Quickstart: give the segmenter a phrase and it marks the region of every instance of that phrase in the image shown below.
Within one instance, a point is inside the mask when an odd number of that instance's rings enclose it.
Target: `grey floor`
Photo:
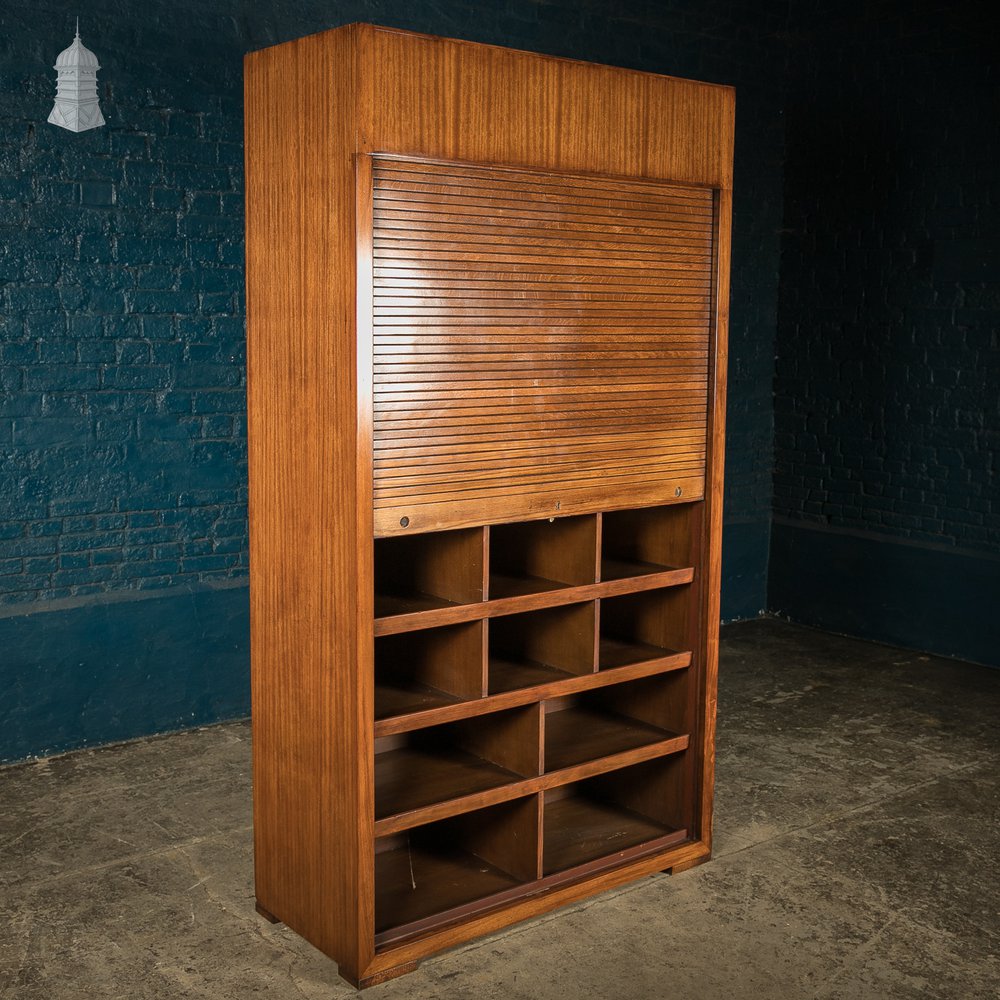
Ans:
[[[1000,672],[766,621],[725,628],[720,676],[716,848],[713,862],[673,878],[661,874],[427,961],[414,974],[365,992],[366,998],[616,998],[726,998],[995,998],[1000,996]],[[285,928],[266,925],[252,910],[249,725],[238,723],[0,770],[0,997],[21,1000],[80,998],[336,998],[353,992],[337,978],[335,966]]]

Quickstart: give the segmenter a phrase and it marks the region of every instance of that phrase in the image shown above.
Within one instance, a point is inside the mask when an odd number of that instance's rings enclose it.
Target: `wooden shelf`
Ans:
[[[692,721],[690,709],[691,686],[686,672],[665,672],[545,702],[543,773],[576,781],[585,777],[582,787],[597,791],[594,797],[618,802],[629,809],[642,802],[641,811],[656,817],[661,815],[652,789],[662,788],[665,799],[675,798],[671,788],[664,784],[663,774],[675,775],[684,769],[680,762],[689,746]]]
[[[553,591],[567,589],[568,584],[532,576],[515,576],[491,573],[489,579],[489,592],[491,600],[516,597],[521,597]]]
[[[526,688],[519,688],[497,693],[490,692],[489,696],[424,710],[417,710],[407,715],[399,715],[376,722],[375,733],[377,737],[416,730],[460,719],[489,714],[498,710],[525,705],[545,699],[582,691],[616,685],[622,682],[639,678],[684,670],[690,666],[691,652],[676,653],[664,659],[647,660],[631,665],[578,676],[560,673],[558,678]]]
[[[691,582],[695,573],[692,567],[677,569],[665,569],[661,572],[578,586],[560,585],[552,589],[510,597],[499,597],[488,601],[462,604],[449,604],[427,610],[403,611],[378,617],[374,620],[374,634],[380,636],[405,633],[467,621],[501,617],[592,600],[680,586]]]
[[[545,804],[544,815],[543,870],[546,875],[583,864],[677,832],[671,828],[612,803],[597,801],[581,795],[570,795]]]
[[[374,644],[374,714],[376,720],[416,711],[420,711],[481,697],[485,694],[484,685],[485,623],[473,621],[419,632],[414,634],[377,637]]]
[[[541,769],[540,706],[532,705],[496,712],[481,718],[459,721],[412,733],[383,737],[377,741],[374,766],[376,827],[385,834],[423,821],[413,813],[428,807],[453,803],[453,807],[437,812],[456,813],[483,805],[483,801],[463,801],[497,788],[538,776]]]
[[[521,781],[523,777],[482,758],[455,748],[406,747],[377,754],[375,758],[375,816],[377,820],[409,812],[436,803],[460,798],[510,783]]]
[[[430,533],[405,537],[376,539],[374,551],[374,615],[379,618],[426,612],[484,600],[485,535],[482,527]]]
[[[374,690],[374,704],[376,721],[403,715],[430,710],[459,703],[461,699],[426,685],[415,682],[396,681],[392,679],[381,681],[376,679]]]
[[[601,579],[606,580],[655,572],[671,567],[693,566],[697,560],[698,552],[696,542],[700,529],[701,505],[685,504],[663,505],[606,512],[602,514],[601,537]]]
[[[507,679],[515,683],[520,679],[529,678],[528,683],[539,684],[566,676],[592,674],[595,669],[596,606],[594,602],[583,603],[523,613],[492,620],[489,625],[488,640],[489,657],[499,668],[500,683]],[[491,669],[488,684],[492,694],[495,682]]]
[[[517,879],[478,856],[445,843],[433,845],[408,843],[399,847],[377,853],[375,859],[375,931],[378,936],[391,928],[400,928],[518,885]]]
[[[533,794],[382,838],[375,841],[375,918],[376,944],[411,936],[460,916],[480,900],[493,902],[522,893],[540,874],[540,796]]]
[[[621,753],[646,745],[676,738],[676,734],[624,716],[604,712],[585,706],[573,706],[547,713],[545,720],[545,747],[544,760],[546,773]]]
[[[489,695],[495,695],[570,679],[576,676],[570,672],[535,662],[512,659],[497,655],[490,657],[488,668]]]
[[[600,628],[601,638],[605,644],[605,662],[609,665],[621,665],[632,656],[642,657],[670,655],[673,650],[691,649],[692,641],[690,626],[695,607],[696,591],[691,583],[680,586],[644,590],[613,596],[601,602]]]
[[[428,594],[418,593],[397,594],[387,593],[375,593],[374,598],[374,614],[376,618],[383,618],[427,612],[458,606],[458,602],[451,601]]]
[[[574,586],[596,583],[597,537],[597,519],[595,514],[490,526],[489,532],[489,596],[491,600],[542,593]]]
[[[675,571],[678,567],[667,566],[635,559],[625,559],[602,555],[600,577],[602,582],[625,579]]]
[[[602,635],[599,640],[598,655],[599,670],[614,669],[643,662],[668,658],[678,656],[678,651],[671,650],[639,641],[630,641]]]

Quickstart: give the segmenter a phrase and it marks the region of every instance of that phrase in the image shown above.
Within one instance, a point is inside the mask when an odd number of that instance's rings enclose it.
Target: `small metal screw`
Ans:
[[[680,497],[682,494],[682,488],[680,487],[676,487],[674,493],[675,497]]]
[[[400,525],[405,528],[409,525],[409,518],[405,516],[400,519]]]

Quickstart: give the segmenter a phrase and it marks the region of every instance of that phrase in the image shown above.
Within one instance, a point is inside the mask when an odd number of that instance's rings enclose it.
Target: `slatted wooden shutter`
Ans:
[[[701,497],[704,489],[709,344],[712,322],[714,203],[710,189],[373,156],[373,380],[375,533],[423,530]]]

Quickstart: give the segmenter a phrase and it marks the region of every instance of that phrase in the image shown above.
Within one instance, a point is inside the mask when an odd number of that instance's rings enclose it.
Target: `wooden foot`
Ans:
[[[276,924],[281,922],[280,920],[263,907],[262,907],[260,903],[255,901],[255,908],[258,914],[271,923]]]
[[[419,966],[419,961],[410,961],[394,967],[374,973],[373,975],[360,979],[356,985],[358,989],[365,989],[385,982],[409,973],[415,970]]]
[[[705,855],[705,856],[673,865],[671,868],[663,869],[666,874],[676,875],[705,863],[711,859],[711,855]]]

